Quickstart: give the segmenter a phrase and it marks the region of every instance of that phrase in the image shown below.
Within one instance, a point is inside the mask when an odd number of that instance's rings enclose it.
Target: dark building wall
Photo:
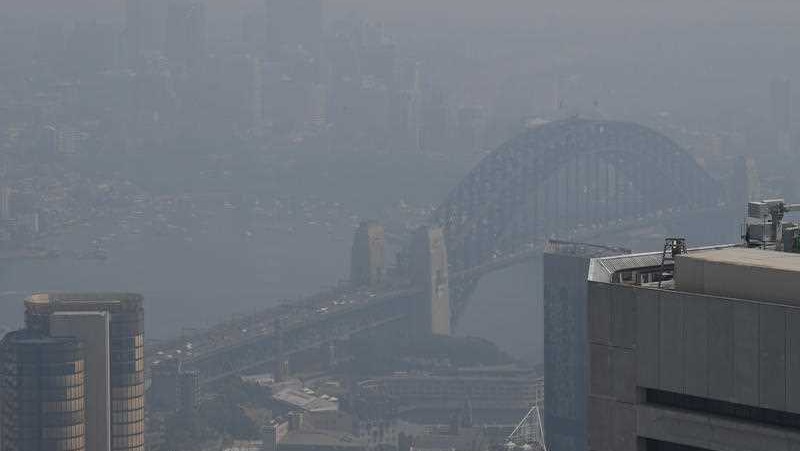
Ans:
[[[8,333],[0,344],[0,412],[2,420],[0,447],[5,451],[84,451],[86,442],[85,431],[85,393],[83,348],[77,340],[69,338],[52,338],[26,331]]]
[[[545,399],[544,419],[548,449],[552,451],[586,451],[586,407],[588,374],[587,359],[586,326],[587,279],[589,259],[585,257],[546,253],[544,257],[544,347]]]

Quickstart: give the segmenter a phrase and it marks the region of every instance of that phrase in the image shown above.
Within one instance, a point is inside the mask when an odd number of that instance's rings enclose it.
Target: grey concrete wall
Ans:
[[[628,286],[590,282],[588,290],[588,339],[590,360],[589,427],[589,448],[595,451],[624,449],[637,432],[627,424],[616,424],[631,418],[624,413],[637,406],[637,389],[650,388],[764,408],[800,412],[800,308],[774,304]],[[646,426],[640,413],[638,421],[639,435],[664,427],[665,418],[643,417],[655,425]],[[734,447],[727,442],[717,447],[678,441],[685,444],[723,450],[752,449],[796,449],[800,448]],[[622,437],[608,437],[608,427],[623,433]],[[655,434],[642,436],[669,441],[669,437]],[[686,428],[703,429],[687,420]],[[678,434],[680,428],[676,427],[670,434]],[[614,440],[623,440],[625,445],[618,444]]]
[[[50,332],[53,337],[74,337],[80,340],[83,344],[85,354],[86,400],[86,451],[108,451],[110,447],[110,363],[109,320],[106,312],[56,312],[50,316]]]
[[[613,286],[612,290],[628,293],[614,295],[612,303],[618,303],[617,298],[626,299],[629,293],[634,293],[638,310],[637,327],[637,384],[641,386],[742,404],[800,413],[800,380],[796,376],[800,371],[800,323],[800,308],[682,293],[618,286]]]
[[[753,425],[744,422],[717,418],[709,416],[655,406],[639,405],[636,410],[636,421],[640,436],[663,441],[683,444],[699,448],[723,451],[800,451],[800,432],[784,428],[773,428]]]
[[[676,257],[675,286],[679,291],[733,298],[777,302],[800,306],[800,278],[797,270],[800,266],[800,255],[784,253],[778,253],[774,258],[781,260],[773,267],[756,266],[765,263],[758,261],[764,257],[758,254],[768,252],[775,256],[775,251],[765,251],[754,249],[726,249],[717,252],[730,254],[734,256],[741,254],[742,261],[710,261],[703,258],[704,253],[689,254]]]
[[[623,286],[588,282],[588,331],[590,376],[589,393],[588,446],[591,451],[635,451],[637,446],[636,413],[638,369],[636,349],[638,338],[638,300],[635,293]]]
[[[588,258],[546,253],[543,258],[544,284],[544,359],[545,393],[544,421],[548,450],[553,451],[586,451],[586,421],[588,372],[587,365],[587,317],[586,313]]]

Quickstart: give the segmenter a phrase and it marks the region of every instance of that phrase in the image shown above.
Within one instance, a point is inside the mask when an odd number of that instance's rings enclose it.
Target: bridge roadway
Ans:
[[[178,338],[155,343],[150,346],[146,355],[147,367],[169,358],[179,358],[184,368],[200,370],[202,383],[211,383],[228,376],[258,369],[273,361],[280,354],[286,357],[299,352],[320,347],[346,339],[355,334],[406,318],[410,311],[411,300],[422,292],[406,286],[387,287],[380,293],[367,289],[336,289],[324,292],[298,302],[280,304],[275,307],[264,309],[247,316],[230,320],[208,329]]]
[[[213,382],[227,376],[257,369],[272,361],[280,351],[286,356],[344,339],[354,334],[406,318],[409,313],[412,298],[422,293],[406,283],[400,283],[378,289],[352,289],[344,287],[328,290],[298,302],[286,302],[274,307],[260,310],[250,315],[237,317],[208,329],[167,341],[155,343],[148,348],[147,358],[148,366],[169,357],[176,357],[182,360],[184,367],[199,369],[204,383]],[[541,256],[545,239],[511,245],[514,250],[510,252],[497,251],[478,266],[453,273],[449,276],[451,289],[485,275]],[[665,219],[663,214],[656,213],[589,227],[578,226],[564,235],[571,240],[585,240],[607,233],[644,228],[660,223]],[[282,352],[275,341],[277,323],[282,330]],[[450,301],[456,309],[463,300],[454,298]],[[682,214],[673,210],[670,215]]]

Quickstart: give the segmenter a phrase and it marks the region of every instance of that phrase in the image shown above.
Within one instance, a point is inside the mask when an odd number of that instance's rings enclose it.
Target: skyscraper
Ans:
[[[86,451],[85,426],[85,389],[83,345],[76,338],[54,338],[29,330],[22,330],[8,333],[0,343],[0,410],[2,421],[0,447],[5,451]]]
[[[168,5],[166,35],[166,54],[170,62],[189,71],[195,70],[200,66],[206,51],[206,22],[205,5],[201,3],[192,1],[173,1]]]
[[[108,316],[110,344],[109,348],[110,410],[111,417],[110,430],[111,451],[144,451],[144,338],[143,301],[141,295],[129,293],[97,293],[87,294],[53,293],[44,293],[31,296],[25,303],[25,320],[27,329],[32,333],[50,337],[56,330],[51,326],[57,322],[56,316],[65,312],[105,312]]]
[[[774,78],[770,85],[770,97],[771,115],[773,132],[777,142],[777,150],[782,154],[787,154],[791,152],[792,142],[791,144],[792,122],[791,87],[790,79],[784,78]]]
[[[266,0],[267,16],[267,29],[268,43],[273,53],[283,54],[301,51],[306,52],[312,57],[318,60],[321,52],[323,29],[323,7],[322,0]]]
[[[159,17],[156,4],[153,0],[125,0],[125,42],[129,64],[135,65],[139,59],[144,53],[153,51],[158,49],[160,43],[164,43],[161,35],[163,23],[163,20],[159,26]]]

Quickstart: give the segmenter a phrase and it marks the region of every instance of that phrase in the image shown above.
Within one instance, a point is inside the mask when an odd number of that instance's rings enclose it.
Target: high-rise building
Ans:
[[[588,367],[587,334],[587,281],[590,259],[628,252],[621,249],[595,245],[551,240],[547,243],[543,260],[544,299],[544,362],[545,390],[544,423],[547,433],[545,437],[548,449],[563,451],[586,451]]]
[[[199,371],[186,371],[181,368],[181,364],[178,359],[173,358],[155,362],[151,368],[152,382],[148,395],[148,406],[155,411],[188,412],[194,409],[198,404],[200,388]]]
[[[125,0],[125,42],[129,64],[136,64],[140,57],[146,53],[158,50],[163,42],[163,20],[159,20],[158,4],[153,0]]]
[[[166,25],[166,54],[171,63],[181,67],[190,72],[198,69],[201,65],[206,53],[206,22],[205,5],[199,2],[183,0],[171,2],[168,7]]]
[[[8,220],[12,218],[11,200],[12,198],[12,188],[5,186],[0,187],[0,219],[4,220]]]
[[[284,54],[293,54],[299,52],[304,52],[318,61],[321,51],[323,32],[323,5],[322,0],[266,0],[267,16],[267,39],[273,53]]]
[[[82,343],[74,338],[54,338],[29,330],[23,330],[8,333],[0,343],[0,417],[2,421],[0,428],[0,448],[6,451],[86,451],[85,422],[86,417],[84,358]]]
[[[681,245],[663,252],[592,259],[589,264],[587,294],[588,404],[588,449],[594,451],[726,451],[735,450],[766,451],[790,449],[800,443],[800,283],[800,254],[740,246],[688,249]]]
[[[66,320],[58,315],[67,312],[79,312],[85,314],[93,312],[103,312],[108,315],[109,335],[110,418],[110,433],[111,451],[144,451],[144,397],[145,385],[144,362],[144,334],[143,301],[141,295],[128,293],[104,293],[82,294],[60,293],[44,293],[31,296],[25,303],[25,317],[26,327],[30,332],[48,336],[53,335],[54,330],[52,326]],[[57,325],[56,330],[60,333],[64,331]]]
[[[770,96],[771,116],[773,132],[777,143],[777,150],[782,154],[787,154],[791,152],[792,148],[791,136],[792,132],[792,100],[791,83],[789,79],[785,78],[774,78],[770,85]]]

